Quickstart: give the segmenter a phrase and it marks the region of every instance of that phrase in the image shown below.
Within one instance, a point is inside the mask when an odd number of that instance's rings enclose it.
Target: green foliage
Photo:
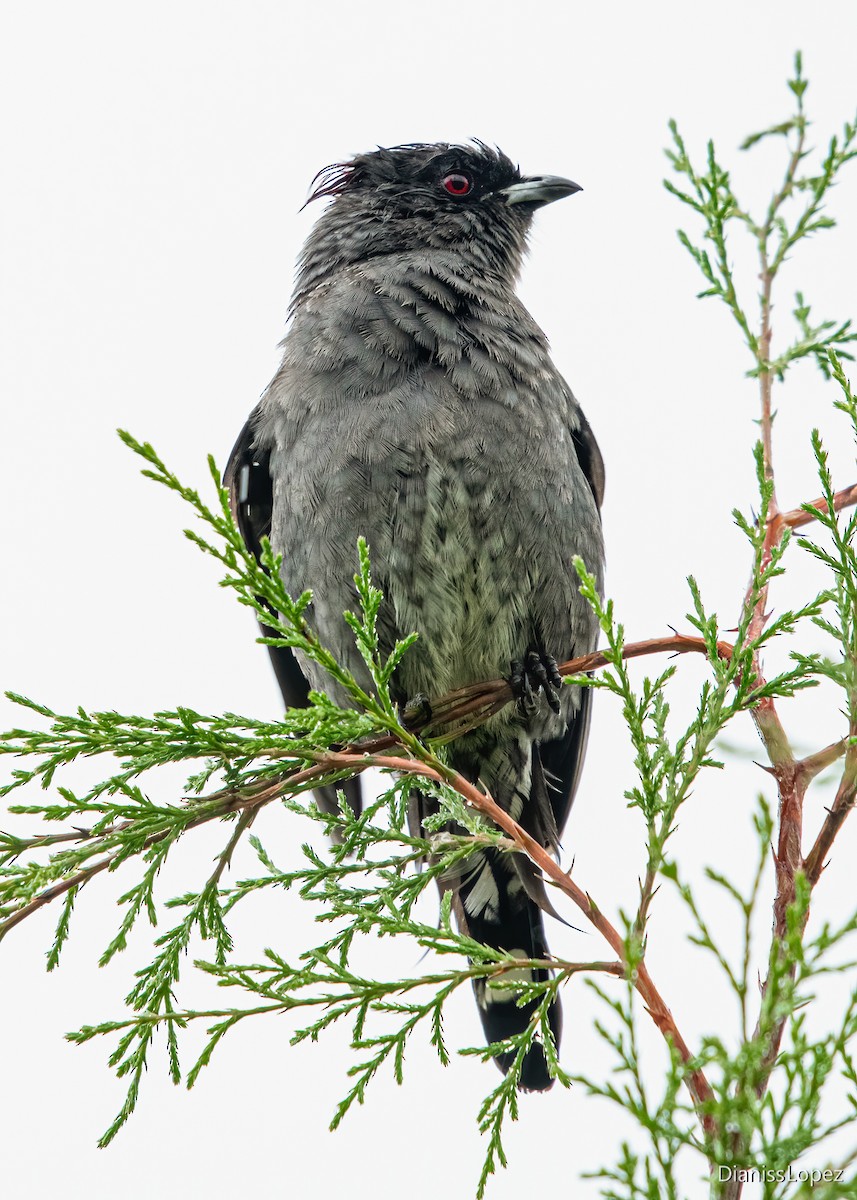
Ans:
[[[831,637],[841,653],[836,660],[819,662],[816,669],[844,689],[850,725],[857,723],[857,555],[853,544],[857,527],[857,511],[845,521],[835,513],[834,487],[828,466],[828,457],[817,429],[812,431],[812,443],[825,509],[804,506],[828,536],[824,544],[817,539],[806,537],[799,538],[799,545],[828,569],[834,581],[830,594],[834,615],[816,615],[813,619],[818,626]],[[838,356],[832,353],[829,357],[830,374],[841,390],[841,395],[835,402],[836,407],[848,417],[854,442],[857,447],[857,403]]]
[[[517,1062],[479,1120],[490,1135],[484,1182],[495,1156],[505,1162],[501,1140],[503,1117],[513,1114],[521,1063],[537,1032],[547,1040],[552,1068],[562,1077],[544,1014],[557,982],[503,985],[505,973],[555,965],[538,959],[529,963],[481,945],[454,930],[447,896],[440,926],[417,918],[417,903],[482,843],[507,851],[513,844],[482,819],[445,780],[453,775],[428,745],[405,727],[388,690],[394,671],[416,635],[404,639],[384,655],[375,629],[382,596],[372,583],[368,548],[361,542],[354,588],[360,611],[346,615],[372,687],[339,666],[304,620],[312,595],[291,599],[282,588],[277,557],[265,545],[261,568],[245,547],[211,462],[219,507],[212,509],[172,474],[152,448],[122,433],[123,440],[150,465],[143,473],[182,496],[207,528],[206,537],[189,530],[186,536],[225,568],[223,581],[274,633],[260,641],[292,647],[325,667],[355,706],[341,709],[323,694],[312,694],[309,708],[289,711],[279,722],[260,722],[229,713],[217,718],[184,708],[143,718],[114,712],[62,714],[19,696],[9,697],[48,725],[3,733],[0,751],[26,761],[2,790],[5,796],[34,783],[58,793],[45,802],[12,805],[9,811],[65,824],[65,831],[26,838],[4,833],[0,842],[0,936],[45,903],[65,897],[47,967],[55,967],[69,933],[74,898],[94,877],[133,858],[139,860],[139,880],[119,898],[122,913],[116,933],[99,958],[102,966],[124,949],[141,914],[155,928],[165,911],[180,910],[180,920],[154,939],[152,960],[140,969],[126,1001],[129,1017],[84,1027],[68,1036],[79,1044],[105,1035],[116,1039],[108,1062],[129,1084],[124,1104],[99,1143],[107,1146],[134,1110],[157,1028],[165,1030],[168,1071],[174,1082],[193,1086],[225,1034],[249,1016],[302,1009],[310,1015],[292,1040],[317,1039],[335,1022],[348,1021],[357,1062],[348,1071],[351,1082],[332,1119],[334,1129],[382,1067],[401,1083],[406,1043],[422,1027],[444,1064],[450,1060],[443,1036],[443,1006],[456,988],[480,978],[511,991],[520,1003],[544,996],[536,1018],[515,1043]],[[356,818],[344,801],[334,815],[319,812],[306,792],[354,773],[319,763],[332,746],[368,745],[386,738],[438,777],[419,776],[419,787],[440,803],[423,837],[407,830],[407,796],[415,778],[401,774]],[[289,962],[271,948],[261,964],[235,961],[228,916],[238,903],[269,888],[292,889],[314,906],[325,937]],[[262,874],[226,887],[220,882],[234,851],[261,807],[275,800],[334,840],[326,855],[307,843],[300,848],[305,866],[280,871],[258,838],[251,836]],[[200,890],[159,901],[154,888],[166,859],[183,835],[211,821],[227,822],[231,830],[213,872]],[[355,943],[366,937],[404,937],[452,965],[439,971],[381,981],[361,974],[351,965]],[[180,1007],[176,998],[188,954],[198,942],[212,945],[212,955],[193,964],[223,987],[236,988],[253,1003],[200,1011]],[[183,801],[154,804],[138,781],[167,763],[193,762]],[[58,772],[79,759],[112,759],[112,769],[81,796],[54,783]],[[186,1072],[180,1063],[180,1031],[200,1021],[209,1028],[205,1048]]]
[[[666,154],[682,184],[664,180],[666,189],[701,217],[704,225],[703,244],[696,243],[683,229],[678,231],[679,240],[697,264],[707,286],[697,295],[722,299],[737,323],[754,360],[750,375],[771,374],[782,380],[789,366],[802,358],[813,357],[827,375],[829,351],[836,351],[840,358],[853,358],[845,347],[857,340],[851,321],[810,323],[810,307],[798,291],[794,315],[801,333],[777,355],[770,358],[765,339],[771,287],[785,261],[798,244],[814,234],[835,227],[835,220],[824,212],[825,202],[843,166],[857,156],[857,120],[845,123],[841,136],[832,136],[820,162],[811,165],[812,152],[807,146],[808,119],[803,105],[808,83],[802,72],[802,57],[795,55],[794,78],[787,83],[796,101],[795,111],[788,119],[745,139],[741,148],[748,151],[767,139],[783,139],[787,148],[787,164],[781,181],[763,214],[751,215],[733,191],[730,172],[719,162],[713,141],[708,142],[705,169],[695,168],[675,120],[670,122],[673,145]],[[762,269],[762,331],[754,333],[745,300],[738,295],[728,241],[732,228],[744,229],[751,237]]]
[[[762,393],[762,440],[756,448],[757,515],[732,514],[747,543],[752,578],[726,631],[690,577],[688,623],[706,654],[707,670],[692,710],[677,714],[671,704],[676,664],[641,680],[628,666],[624,628],[580,561],[580,588],[601,623],[606,666],[568,680],[606,692],[622,710],[635,765],[625,796],[639,831],[640,895],[634,912],[614,912],[609,898],[576,897],[593,925],[611,916],[615,959],[605,962],[523,961],[476,943],[455,929],[448,890],[436,924],[433,895],[479,844],[510,853],[517,845],[489,822],[443,759],[442,746],[460,727],[421,736],[392,702],[390,683],[416,632],[388,651],[377,637],[381,594],[372,582],[368,546],[358,545],[353,611],[344,615],[360,653],[361,672],[349,673],[319,641],[307,619],[312,596],[289,597],[279,575],[280,560],[266,543],[260,566],[243,545],[213,461],[214,505],[180,482],[148,444],[120,435],[146,465],[144,473],[188,503],[202,526],[186,535],[223,570],[222,583],[271,630],[267,643],[291,648],[322,667],[348,704],[314,693],[308,706],[272,723],[181,708],[145,716],[79,710],[68,715],[14,694],[29,723],[0,735],[0,752],[19,760],[1,794],[28,797],[9,811],[46,823],[34,837],[0,834],[0,937],[47,903],[60,910],[46,965],[53,970],[72,931],[75,898],[101,875],[132,863],[136,879],[120,898],[118,926],[99,959],[103,965],[124,951],[138,925],[154,929],[149,960],[138,969],[123,1016],[69,1033],[75,1043],[108,1038],[110,1066],[129,1084],[124,1104],[100,1141],[107,1145],[131,1115],[160,1030],[172,1081],[194,1087],[224,1037],[249,1017],[293,1012],[296,1042],[321,1040],[333,1025],[346,1025],[354,1058],[331,1124],[336,1128],[380,1072],[401,1082],[410,1039],[425,1037],[445,1067],[453,1056],[444,1034],[444,1007],[460,987],[481,979],[535,1009],[527,1031],[501,1044],[459,1050],[486,1060],[501,1051],[513,1055],[513,1066],[487,1096],[476,1118],[487,1147],[477,1196],[505,1157],[503,1130],[518,1115],[520,1066],[537,1035],[559,1086],[577,1085],[630,1117],[636,1132],[595,1177],[610,1200],[680,1200],[690,1177],[709,1180],[713,1197],[735,1198],[741,1187],[721,1173],[761,1164],[784,1177],[762,1181],[764,1197],[806,1197],[804,1183],[787,1175],[854,1119],[857,1102],[857,986],[829,1029],[809,1019],[826,984],[853,972],[857,910],[817,931],[808,926],[812,880],[800,870],[771,867],[770,847],[781,836],[783,816],[760,797],[753,814],[756,858],[747,880],[710,867],[703,881],[691,878],[673,854],[672,836],[703,772],[722,769],[717,742],[740,713],[753,715],[780,787],[807,787],[816,771],[845,755],[842,795],[853,796],[857,734],[857,515],[844,516],[819,433],[811,440],[823,503],[803,506],[814,532],[793,541],[827,572],[827,587],[797,608],[766,614],[767,591],[796,560],[787,529],[779,527],[770,450],[770,387],[802,358],[813,358],[837,392],[835,401],[857,441],[857,403],[842,367],[857,336],[849,321],[814,320],[802,293],[797,294],[795,339],[774,353],[769,320],[774,286],[784,261],[811,235],[833,226],[824,206],[842,167],[857,154],[857,125],[848,123],[814,165],[806,141],[805,80],[799,55],[789,87],[797,106],[790,117],[744,140],[743,149],[779,139],[786,147],[787,165],[765,212],[754,217],[739,204],[728,171],[709,142],[704,168],[696,167],[674,122],[669,159],[682,184],[665,186],[701,219],[701,238],[678,234],[706,281],[701,296],[718,296],[740,327]],[[691,941],[735,1002],[692,1052],[668,1030],[659,1073],[641,1065],[639,1021],[662,1017],[647,990],[650,916],[659,890],[673,898],[688,918]],[[313,907],[316,943],[243,961],[231,935],[233,909],[270,890],[289,891]],[[550,1001],[582,973],[600,1008],[594,1028],[614,1066],[607,1077],[570,1076],[559,1061],[547,1018]],[[798,763],[776,714],[776,705],[824,678],[842,688],[848,731],[842,742]],[[161,895],[161,869],[183,839],[215,821],[224,826],[223,846],[211,874],[177,897]],[[342,798],[337,814],[321,813],[308,793],[321,784],[336,785],[387,752],[409,768],[387,773],[382,793],[356,817]],[[286,868],[279,866],[250,826],[270,803],[284,806],[297,828],[314,830]],[[430,958],[382,980],[360,969],[360,948],[378,937],[408,944],[401,961],[413,965],[415,945]],[[763,274],[757,318],[734,280],[732,231],[749,235]],[[202,1010],[182,1002],[189,959],[233,1001]],[[813,1197],[857,1195],[856,1153],[827,1165],[843,1172],[842,1183],[818,1182]],[[756,916],[774,876],[779,907],[771,945],[758,945]],[[418,834],[407,825],[408,797],[415,787],[437,800],[438,812]],[[157,801],[159,770],[172,763],[189,764],[184,797]],[[250,878],[226,878],[235,849],[245,837],[259,862]],[[789,647],[788,666],[768,679],[762,671],[762,654],[775,639]],[[60,782],[68,766],[90,762],[94,782],[80,794]],[[829,657],[804,652],[800,637],[811,622],[831,639]],[[189,1067],[182,1061],[187,1027],[203,1026],[208,1039]],[[737,919],[738,938],[725,941],[719,918],[728,911]],[[542,982],[521,982],[527,967],[553,972]]]

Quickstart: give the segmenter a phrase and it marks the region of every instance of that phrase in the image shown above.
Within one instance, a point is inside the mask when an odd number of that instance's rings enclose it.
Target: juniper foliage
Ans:
[[[122,1016],[69,1033],[75,1043],[107,1039],[110,1065],[128,1084],[125,1101],[99,1143],[107,1146],[133,1113],[159,1030],[171,1079],[194,1087],[225,1036],[253,1016],[292,1012],[295,1042],[321,1040],[333,1025],[347,1024],[354,1058],[331,1122],[335,1129],[381,1071],[401,1082],[409,1041],[426,1036],[445,1067],[456,1051],[487,1059],[511,1051],[514,1066],[486,1097],[477,1118],[486,1142],[478,1198],[504,1157],[503,1128],[517,1116],[519,1067],[534,1036],[543,1038],[551,1071],[561,1087],[576,1084],[630,1116],[638,1132],[597,1175],[604,1197],[617,1200],[685,1197],[689,1179],[708,1179],[713,1197],[737,1197],[747,1165],[765,1163],[764,1197],[837,1197],[857,1194],[857,1149],[823,1161],[827,1141],[853,1121],[857,1105],[857,977],[852,948],[857,910],[816,929],[808,923],[812,890],[857,789],[857,515],[845,515],[856,497],[837,492],[819,434],[811,435],[822,500],[785,515],[777,506],[771,452],[771,387],[802,359],[815,360],[835,394],[834,404],[857,442],[857,403],[844,370],[857,336],[849,321],[815,319],[802,293],[796,293],[794,338],[775,350],[769,321],[773,294],[784,261],[810,237],[834,225],[824,206],[841,170],[857,153],[857,121],[814,157],[807,144],[806,82],[799,54],[789,85],[796,107],[789,118],[744,140],[743,150],[775,138],[785,145],[786,168],[764,213],[745,210],[712,143],[700,168],[673,121],[668,190],[693,213],[699,233],[678,235],[704,278],[701,296],[721,299],[738,325],[759,382],[762,410],[756,515],[733,514],[747,542],[752,577],[728,641],[691,577],[688,623],[702,642],[709,669],[693,711],[678,719],[669,704],[677,663],[639,681],[628,665],[623,626],[580,563],[580,584],[604,631],[604,667],[568,679],[605,692],[621,707],[635,763],[626,801],[640,819],[640,895],[635,912],[615,912],[566,883],[565,890],[610,943],[604,962],[522,961],[475,943],[455,930],[447,893],[437,923],[426,902],[440,878],[479,842],[520,853],[516,830],[498,829],[445,761],[443,745],[462,725],[423,729],[390,698],[391,678],[419,631],[384,654],[375,627],[382,596],[372,581],[368,547],[357,547],[358,612],[344,614],[373,680],[367,691],[322,646],[306,619],[311,594],[290,597],[281,584],[278,558],[266,544],[261,565],[244,548],[211,459],[212,504],[178,480],[151,446],[121,433],[151,479],[175,493],[198,519],[188,538],[221,566],[222,584],[272,629],[271,643],[301,650],[340,683],[351,701],[347,709],[314,692],[309,707],[272,722],[178,708],[141,717],[112,711],[63,713],[16,694],[25,722],[0,737],[0,752],[18,762],[2,790],[13,813],[40,823],[35,835],[0,834],[0,937],[48,903],[57,907],[56,933],[47,952],[47,969],[55,969],[74,926],[75,897],[124,863],[133,866],[136,879],[121,897],[115,934],[101,954],[101,965],[126,950],[133,929],[151,926],[151,957],[139,967]],[[779,786],[777,810],[759,796],[753,817],[756,865],[746,880],[707,870],[718,908],[731,907],[738,919],[738,939],[724,944],[712,905],[672,853],[672,834],[702,772],[722,768],[716,742],[743,711],[755,719]],[[648,928],[654,896],[663,885],[684,905],[698,946],[734,996],[735,1014],[688,1051],[646,997]],[[478,976],[537,1009],[526,1033],[494,1046],[463,1049],[447,1045],[443,1014],[451,996]],[[259,962],[245,962],[230,933],[234,909],[254,897],[287,888],[315,907],[316,944],[269,948]],[[579,975],[592,990],[602,1011],[593,1028],[615,1066],[610,1076],[571,1075],[558,1058],[546,1016],[551,998]],[[776,706],[824,677],[841,689],[847,732],[829,747],[799,761],[780,726]],[[843,761],[836,801],[806,858],[770,862],[815,775]],[[223,847],[211,876],[178,896],[162,895],[160,870],[182,841],[207,824],[223,828]],[[373,762],[385,771],[384,787],[358,818],[343,801],[337,814],[319,813],[310,796],[315,785],[338,782]],[[826,570],[828,586],[796,609],[766,616],[767,591],[787,569],[799,572],[803,553]],[[382,980],[360,970],[360,946],[377,937],[406,942],[401,975]],[[734,278],[734,233],[745,234],[762,267],[757,316]],[[271,853],[251,827],[267,805],[281,805],[293,816],[294,846]],[[810,1021],[814,999],[830,976],[847,979],[850,996],[828,1029]],[[639,1025],[652,1014],[666,1035],[660,1075],[642,1070]],[[223,1006],[201,1010],[183,1002],[188,974],[197,970],[225,989]],[[754,919],[771,872],[777,876],[774,933],[768,948],[754,944]],[[408,794],[415,786],[436,796],[440,811],[420,837],[408,830]],[[231,859],[242,838],[253,848],[259,867],[250,878],[232,879]],[[164,797],[158,772],[179,762],[189,770],[182,796]],[[791,648],[787,667],[768,679],[761,655],[775,639]],[[81,792],[64,785],[64,771],[82,759],[90,764],[92,784]],[[829,655],[805,652],[802,633],[811,622],[829,638]],[[204,1048],[188,1066],[182,1043],[191,1024],[207,1030]],[[809,1150],[829,1175],[806,1181],[799,1176]],[[526,965],[554,971],[546,982],[521,983]],[[415,967],[414,945],[430,955]]]

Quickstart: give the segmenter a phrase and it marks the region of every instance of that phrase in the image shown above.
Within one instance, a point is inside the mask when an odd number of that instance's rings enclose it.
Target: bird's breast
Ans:
[[[488,314],[459,328],[458,352],[438,362],[442,328],[434,321],[432,353],[414,362],[390,334],[392,311],[384,312],[390,340],[382,350],[373,301],[359,288],[349,291],[348,337],[323,336],[308,344],[310,325],[295,324],[283,370],[266,397],[264,435],[274,447],[274,546],[285,555],[284,578],[292,593],[312,588],[317,629],[332,649],[344,649],[341,612],[354,606],[352,580],[358,536],[368,540],[374,575],[387,595],[380,627],[388,643],[415,630],[421,635],[400,669],[406,692],[436,695],[456,686],[508,673],[510,663],[536,642],[558,657],[592,644],[592,615],[579,597],[572,559],[578,553],[597,571],[601,561],[600,525],[592,494],[579,465],[569,424],[569,393],[537,337],[510,338],[503,319]],[[407,322],[426,319],[419,305],[397,295],[409,344],[415,330]],[[330,297],[318,316],[329,319]]]

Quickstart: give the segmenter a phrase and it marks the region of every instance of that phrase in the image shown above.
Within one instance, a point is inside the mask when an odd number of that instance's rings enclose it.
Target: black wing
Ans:
[[[561,834],[572,805],[582,770],[591,717],[591,688],[580,689],[580,703],[564,735],[551,741],[545,741],[534,749],[533,771],[534,787],[538,780],[539,768],[543,770],[557,830]],[[599,511],[603,503],[605,484],[605,473],[603,459],[594,435],[583,413],[578,410],[579,426],[572,432],[579,464],[590,487]]]
[[[255,447],[255,425],[259,411],[257,407],[246,423],[230,455],[224,475],[224,483],[229,492],[232,513],[247,547],[259,562],[261,556],[261,539],[270,536],[273,504],[273,487],[270,469],[270,450]],[[287,647],[267,646],[285,707],[298,708],[307,706],[310,687],[292,651]],[[339,785],[353,811],[359,815],[362,808],[361,787],[359,777]],[[316,789],[317,802],[323,811],[332,813],[338,811],[335,786]],[[275,631],[260,621],[260,627],[264,636],[276,636]]]
[[[605,470],[602,455],[590,426],[583,413],[578,410],[579,426],[572,434],[579,463],[593,493],[599,512],[603,504],[605,488]]]

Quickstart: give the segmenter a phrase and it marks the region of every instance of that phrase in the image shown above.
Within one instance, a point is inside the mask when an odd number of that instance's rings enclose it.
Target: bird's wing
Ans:
[[[273,505],[273,485],[270,470],[270,450],[255,446],[255,428],[259,410],[258,406],[248,419],[231,452],[224,475],[224,483],[229,493],[231,511],[248,550],[260,561],[262,538],[270,536]],[[268,645],[268,650],[285,706],[301,708],[307,706],[310,687],[292,650],[286,647]],[[341,785],[350,806],[357,814],[362,810],[360,778],[354,778]],[[335,787],[326,787],[315,790],[319,805],[326,812],[338,811]],[[264,636],[276,636],[275,631],[260,621],[260,627]]]
[[[262,538],[270,536],[273,501],[273,490],[270,472],[270,451],[254,448],[254,437],[257,408],[246,423],[230,455],[224,475],[224,483],[229,492],[232,513],[247,547],[259,562]],[[306,707],[310,687],[291,650],[284,647],[267,647],[286,707]],[[274,636],[273,630],[259,622],[265,636]]]
[[[563,735],[550,741],[543,741],[534,747],[533,771],[534,789],[539,786],[539,774],[541,771],[553,813],[556,830],[561,835],[571,809],[582,771],[591,717],[591,701],[592,691],[589,687],[579,689],[580,701]]]
[[[533,766],[534,787],[538,787],[538,775],[542,771],[552,807],[557,831],[561,834],[570,811],[581,775],[590,725],[592,689],[583,687],[579,692],[580,701],[563,736],[549,741],[545,741],[535,748]],[[605,487],[605,470],[601,453],[589,423],[580,409],[576,408],[577,425],[572,434],[579,464],[592,492],[599,512],[603,503]]]
[[[577,427],[571,431],[576,450],[579,464],[594,496],[599,512],[603,504],[605,488],[605,469],[601,453],[591,428],[583,412],[579,408],[576,415],[578,420]]]

